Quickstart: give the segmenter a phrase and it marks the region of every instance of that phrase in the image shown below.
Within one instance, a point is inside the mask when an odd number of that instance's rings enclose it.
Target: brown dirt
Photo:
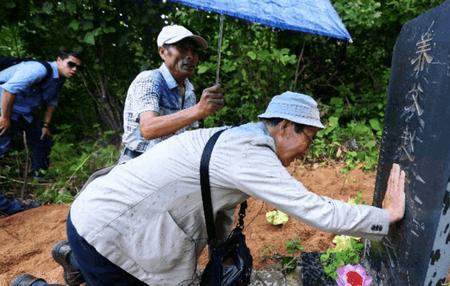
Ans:
[[[63,283],[62,274],[62,270],[57,263],[54,262],[51,256],[51,249],[53,244],[58,241],[65,238],[65,223],[69,207],[68,205],[47,205],[0,219],[0,239],[1,243],[0,252],[0,286],[6,286],[11,279],[22,273],[29,273],[38,277],[42,277],[49,282],[58,282]]]
[[[0,253],[0,286],[6,286],[12,278],[22,273],[29,273],[43,278],[52,283],[63,283],[62,270],[53,260],[50,253],[52,245],[57,241],[65,238],[65,222],[70,205],[48,205],[0,219],[0,240],[1,244]],[[286,254],[284,244],[286,240],[299,237],[306,251],[323,251],[332,245],[331,241],[334,235],[316,230],[292,218],[283,227],[273,226],[266,222],[265,213],[273,208],[261,201],[250,199],[246,219],[246,227],[245,232],[248,244],[253,254],[255,267],[260,268],[273,262],[266,257],[277,253]],[[323,167],[316,165],[306,168],[299,164],[290,168],[291,173],[297,178],[308,188],[316,193],[338,199],[345,200],[356,195],[358,191],[362,191],[365,202],[370,204],[372,200],[375,177],[374,172],[364,172],[357,170],[344,174],[339,171],[342,166],[338,165]],[[205,261],[205,254],[200,260],[201,263]]]

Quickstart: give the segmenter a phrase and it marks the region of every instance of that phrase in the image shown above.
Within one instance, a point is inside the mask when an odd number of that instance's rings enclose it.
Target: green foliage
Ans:
[[[338,160],[342,160],[345,164],[344,172],[355,168],[359,166],[366,170],[371,170],[376,166],[378,159],[378,146],[380,138],[375,135],[372,130],[364,121],[360,122],[352,122],[348,123],[343,127],[339,127],[337,117],[331,117],[327,128],[317,134],[311,149],[310,157],[314,160],[318,160],[322,158],[330,158]]]
[[[288,239],[285,243],[285,247],[287,252],[292,255],[297,254],[304,249],[304,247],[301,243],[300,239],[297,237],[294,238],[289,240]]]
[[[300,239],[297,237],[293,237],[295,238],[290,239],[285,242],[285,248],[287,252],[289,255],[285,256],[281,256],[281,262],[282,268],[284,273],[290,273],[294,271],[297,265],[297,258],[299,254],[304,248],[304,247],[301,243]]]
[[[104,167],[114,165],[119,157],[117,145],[110,143],[118,135],[111,132],[99,133],[100,136],[93,139],[87,139],[74,143],[76,138],[73,135],[70,125],[62,125],[58,126],[58,132],[54,137],[55,142],[50,156],[51,166],[45,175],[49,182],[41,183],[32,180],[31,175],[25,176],[25,172],[31,170],[25,170],[27,159],[25,150],[12,150],[2,162],[2,168],[0,168],[0,176],[1,180],[0,189],[15,193],[14,196],[18,197],[19,190],[24,187],[25,190],[32,193],[31,197],[35,197],[43,203],[70,203],[74,197],[80,190],[84,183],[93,172]],[[20,148],[22,144],[15,144]],[[98,127],[93,127],[99,131]]]
[[[1,37],[0,38],[0,55],[6,56],[6,55],[18,57],[25,57],[26,53],[24,40],[20,36],[19,27],[9,26],[2,26],[0,30]]]
[[[427,10],[440,4],[443,0],[406,0],[382,2],[378,0],[335,0],[333,4],[352,36],[353,44],[347,44],[328,38],[290,31],[282,31],[228,17],[225,18],[221,70],[221,82],[225,90],[225,107],[216,114],[204,120],[203,126],[210,127],[224,124],[231,125],[257,120],[257,115],[264,110],[271,97],[284,91],[291,90],[313,95],[320,103],[323,120],[328,128],[319,132],[311,150],[310,160],[336,159],[346,163],[345,171],[360,166],[367,170],[375,168],[383,124],[383,119],[393,46],[403,24]],[[0,50],[1,55],[32,56],[53,60],[60,48],[82,50],[85,69],[81,76],[65,83],[53,126],[64,125],[70,126],[71,133],[64,133],[64,137],[57,137],[51,171],[56,177],[76,172],[69,184],[87,175],[89,168],[84,169],[95,156],[87,157],[98,147],[89,127],[102,121],[102,129],[120,133],[122,105],[128,86],[140,70],[158,67],[161,62],[155,43],[157,35],[163,25],[174,23],[183,25],[206,38],[211,48],[202,53],[196,76],[192,80],[199,96],[202,90],[215,82],[217,56],[216,45],[219,34],[218,14],[199,11],[166,1],[96,1],[90,0],[44,1],[2,0],[0,4],[0,25],[1,29]],[[20,174],[22,167],[12,162],[14,167],[2,168],[1,173]],[[66,165],[58,161],[74,160]],[[65,131],[61,127],[55,135]],[[60,152],[68,157],[59,157]],[[66,187],[61,181],[60,188]]]
[[[340,1],[336,1],[335,6],[337,10],[341,12],[340,14],[344,22],[348,24],[348,28],[354,28],[352,27],[363,28],[368,28],[379,27],[382,22],[381,16],[382,16],[381,8],[381,4],[379,1],[371,0],[355,0],[346,2]]]
[[[257,116],[266,106],[272,96],[289,89],[294,77],[297,58],[289,48],[280,46],[278,42],[279,33],[263,26],[235,20],[226,16],[224,27],[224,33],[222,45],[221,82],[225,92],[226,107],[214,116],[207,118],[204,122],[205,128],[225,124],[237,124],[257,120]],[[218,40],[218,16],[214,14],[200,13],[196,10],[180,7],[174,15],[170,15],[169,20],[178,23],[187,24],[194,31],[206,37],[212,47],[215,47]],[[198,91],[213,84],[215,80],[217,61],[218,56],[215,50],[211,49],[204,53],[198,68],[199,76],[192,78]],[[278,76],[273,77],[274,73]]]
[[[363,243],[356,239],[349,237],[349,247],[342,249],[331,248],[319,257],[323,265],[324,272],[326,276],[334,280],[337,278],[336,269],[347,264],[358,264],[360,261],[361,254],[364,247]]]
[[[297,260],[300,253],[304,248],[298,236],[292,238],[285,241],[285,249],[288,255],[282,255],[277,252],[273,245],[264,245],[258,250],[263,257],[263,259],[273,259],[281,264],[282,270],[285,274],[292,273],[296,268],[297,264]]]
[[[350,198],[348,201],[348,203],[356,205],[361,204],[366,204],[366,203],[363,198],[362,196],[362,192],[360,191],[359,190],[357,194],[354,198]]]
[[[53,60],[61,49],[82,51],[84,71],[78,78],[70,81],[76,82],[75,86],[65,86],[66,93],[75,93],[78,99],[76,108],[91,110],[94,103],[96,108],[95,121],[90,122],[89,126],[97,122],[102,122],[104,127],[117,130],[121,128],[122,121],[121,116],[123,99],[125,98],[127,88],[133,78],[142,69],[151,66],[159,66],[160,60],[154,41],[157,33],[164,24],[160,16],[168,10],[169,6],[153,1],[84,1],[72,0],[56,2],[52,1],[40,1],[25,5],[18,4],[7,0],[0,4],[0,8],[4,8],[0,14],[0,25],[17,28],[21,38],[24,42],[27,53],[43,59]],[[77,119],[83,116],[76,112],[74,106],[60,105],[60,111],[72,114],[68,118]],[[68,87],[73,89],[67,92]],[[9,21],[4,19],[15,19]],[[22,8],[19,14],[18,9]]]
[[[321,102],[322,116],[328,127],[318,134],[313,146],[310,158],[314,160],[321,160],[327,158],[341,160],[346,163],[345,171],[359,167],[368,170],[374,169],[378,160],[378,150],[381,137],[392,47],[403,23],[403,19],[384,19],[386,15],[397,13],[404,15],[405,11],[389,11],[377,0],[359,0],[355,1],[336,1],[334,4],[353,36],[354,43],[346,46],[346,56],[342,57],[345,45],[318,37],[285,31],[274,31],[268,28],[226,17],[223,43],[221,76],[226,98],[226,107],[214,116],[208,118],[203,122],[206,127],[228,124],[236,124],[256,120],[257,114],[261,113],[272,96],[290,88],[314,95]],[[201,12],[181,6],[169,20],[187,24],[202,35],[211,35],[208,39],[212,47],[217,41],[218,32],[218,17],[214,14]],[[205,54],[199,68],[200,77],[194,78],[195,86],[205,87],[214,82],[217,54]],[[420,1],[416,10],[408,12],[410,19],[424,11],[426,5]],[[298,54],[302,54],[298,81],[294,82],[295,69]],[[305,46],[304,53],[300,49]]]
[[[114,164],[117,160],[119,156],[117,146],[111,144],[110,141],[116,135],[110,132],[103,133],[99,139],[77,143],[73,143],[71,136],[71,130],[69,125],[61,125],[59,134],[55,136],[55,143],[52,149],[51,156],[52,165],[48,172],[47,176],[52,179],[52,183],[37,189],[38,198],[43,202],[60,203],[67,203],[72,201],[74,196],[79,192],[83,184],[94,171]]]
[[[336,271],[338,268],[347,264],[355,264],[359,263],[364,246],[360,238],[350,236],[342,235],[338,235],[333,239],[333,243],[335,243],[335,247],[327,249],[328,250],[319,257],[321,261],[323,266],[325,275],[330,278],[334,280],[338,277]],[[348,203],[356,205],[365,203],[362,197],[362,193],[360,190],[355,197],[349,199]]]
[[[25,163],[27,159],[25,151],[21,152],[15,150],[11,150],[6,158],[2,158],[0,171],[1,185],[0,190],[6,190],[11,189],[13,185],[13,181],[7,179],[12,178],[20,178],[24,172],[24,167],[26,163]],[[22,182],[17,182],[20,183]]]

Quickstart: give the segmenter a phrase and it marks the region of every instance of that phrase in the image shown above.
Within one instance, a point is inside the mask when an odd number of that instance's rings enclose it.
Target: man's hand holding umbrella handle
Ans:
[[[387,210],[389,214],[389,219],[390,223],[393,223],[399,221],[404,217],[405,207],[405,172],[401,170],[399,165],[394,163],[392,167],[388,181],[387,189],[385,195],[382,205],[383,209]]]
[[[203,90],[200,100],[197,104],[200,115],[201,118],[205,118],[213,114],[224,106],[224,99],[223,90],[219,83],[212,86]]]

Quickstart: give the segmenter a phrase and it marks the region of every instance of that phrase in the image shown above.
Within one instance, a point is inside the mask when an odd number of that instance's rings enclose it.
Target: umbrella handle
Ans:
[[[220,25],[218,43],[218,57],[216,75],[216,84],[220,84],[220,75],[221,57],[221,51],[223,34],[224,16],[222,13],[219,18],[220,20]]]

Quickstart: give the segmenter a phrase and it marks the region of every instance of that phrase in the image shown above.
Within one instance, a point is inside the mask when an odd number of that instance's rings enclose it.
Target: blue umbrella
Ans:
[[[298,31],[321,35],[336,38],[341,40],[350,41],[351,37],[329,0],[171,0],[194,8],[223,14],[262,24],[268,26],[282,29]]]
[[[328,0],[171,0],[169,1],[176,2],[198,9],[215,12],[223,15],[227,15],[262,24],[268,26],[277,28],[304,32],[331,37],[346,41],[351,41],[351,37],[334,8]],[[221,16],[221,20],[219,38],[219,57],[218,61],[220,66],[220,55],[223,25],[223,16]],[[219,65],[218,65],[217,78],[218,82]]]

